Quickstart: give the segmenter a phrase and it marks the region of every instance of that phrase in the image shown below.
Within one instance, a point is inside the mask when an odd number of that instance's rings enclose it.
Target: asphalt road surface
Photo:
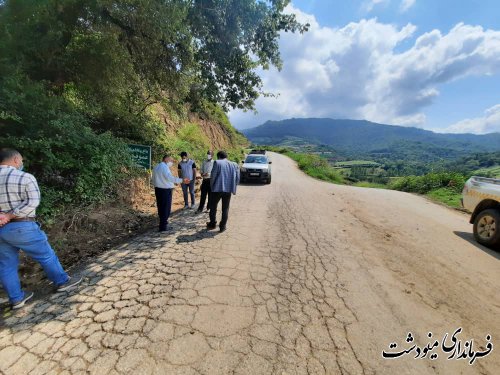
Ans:
[[[72,294],[41,296],[22,311],[4,317],[0,333],[0,373],[11,374],[81,373],[190,374],[497,374],[500,367],[500,254],[473,243],[467,215],[429,202],[423,198],[400,192],[339,186],[317,181],[301,173],[292,161],[273,153],[273,181],[271,185],[242,185],[232,202],[227,232],[220,234],[203,230],[208,216],[185,211],[173,218],[174,231],[166,236],[153,232],[109,252],[83,267],[85,278],[82,286]],[[432,346],[435,339],[440,344],[422,358],[416,358],[416,349],[392,359],[383,358],[382,352],[401,352],[415,345],[423,352],[426,345]],[[493,351],[469,364],[471,357],[456,359],[473,338],[473,352],[486,354],[488,341],[493,344]],[[445,352],[441,345],[445,333],[453,334],[461,326],[453,352]],[[405,341],[410,331],[414,341]],[[449,336],[445,346],[452,346]]]

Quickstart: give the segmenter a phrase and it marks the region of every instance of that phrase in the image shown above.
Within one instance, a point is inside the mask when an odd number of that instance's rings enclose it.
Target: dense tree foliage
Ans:
[[[17,76],[18,81],[25,79],[45,83],[54,95],[65,94],[77,105],[92,104],[94,113],[106,120],[128,113],[139,114],[149,105],[162,100],[166,95],[173,101],[184,103],[187,98],[195,105],[204,99],[226,107],[252,108],[262,83],[256,72],[258,66],[281,65],[277,42],[280,30],[303,31],[307,28],[298,23],[293,15],[282,13],[289,0],[258,1],[252,0],[133,0],[123,1],[101,0],[82,1],[74,0],[26,0],[22,1],[6,1],[0,8],[0,71],[2,78]]]

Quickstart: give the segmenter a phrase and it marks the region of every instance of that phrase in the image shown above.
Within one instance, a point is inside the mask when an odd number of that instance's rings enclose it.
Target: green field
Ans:
[[[334,162],[334,167],[346,168],[358,166],[375,167],[379,166],[381,164],[372,161],[360,160],[353,160],[349,161],[343,161],[335,163]]]
[[[461,208],[461,194],[448,188],[440,188],[431,191],[426,194],[429,198],[438,202],[443,203],[454,208]]]
[[[473,174],[474,175],[487,177],[496,178],[500,178],[500,165],[496,165],[488,168],[482,168],[474,171]]]

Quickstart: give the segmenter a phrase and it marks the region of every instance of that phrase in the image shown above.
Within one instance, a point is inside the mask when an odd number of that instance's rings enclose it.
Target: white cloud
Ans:
[[[361,6],[363,11],[367,13],[371,12],[377,5],[384,4],[386,4],[390,1],[388,0],[366,0]]]
[[[411,24],[401,27],[381,23],[376,19],[363,20],[338,28],[322,27],[313,16],[289,6],[289,11],[296,13],[298,20],[311,23],[310,31],[301,35],[282,33],[280,45],[284,66],[281,73],[274,69],[261,72],[265,91],[281,94],[276,98],[261,98],[256,102],[259,113],[256,117],[238,112],[229,114],[234,124],[240,128],[258,125],[269,119],[279,119],[295,117],[320,117],[366,119],[372,121],[393,124],[424,126],[426,118],[422,110],[433,103],[439,92],[439,85],[470,76],[491,75],[500,73],[500,31],[486,30],[481,27],[459,24],[445,34],[438,30],[427,32],[417,37],[409,48],[401,49],[402,42],[408,43],[416,33],[416,27]]]
[[[462,120],[452,125],[445,129],[441,130],[442,132],[453,133],[468,133],[483,134],[495,132],[500,132],[500,104],[498,104],[486,110],[483,117]]]
[[[403,13],[407,11],[416,4],[416,0],[402,0],[401,4],[400,5],[400,11]]]

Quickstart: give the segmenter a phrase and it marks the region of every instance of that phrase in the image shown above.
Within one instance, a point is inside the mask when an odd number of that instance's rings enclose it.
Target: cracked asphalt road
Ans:
[[[437,360],[407,357],[385,360],[381,353],[393,342],[405,349],[407,332],[411,332],[420,346],[428,344],[428,331],[439,337],[462,326],[461,340],[474,339],[477,346],[485,345],[485,336],[490,333],[495,347],[500,336],[499,255],[472,242],[466,215],[429,202],[422,198],[399,192],[338,186],[317,181],[302,174],[291,160],[273,153],[273,181],[272,185],[243,185],[233,199],[227,232],[220,234],[203,230],[207,216],[183,212],[172,218],[174,231],[168,235],[153,233],[142,236],[97,258],[83,268],[84,284],[73,294],[42,296],[24,309],[3,320],[0,335],[0,372],[6,374],[117,374],[427,374],[494,374],[500,367],[498,348],[471,365],[465,360],[447,360],[442,352]]]

